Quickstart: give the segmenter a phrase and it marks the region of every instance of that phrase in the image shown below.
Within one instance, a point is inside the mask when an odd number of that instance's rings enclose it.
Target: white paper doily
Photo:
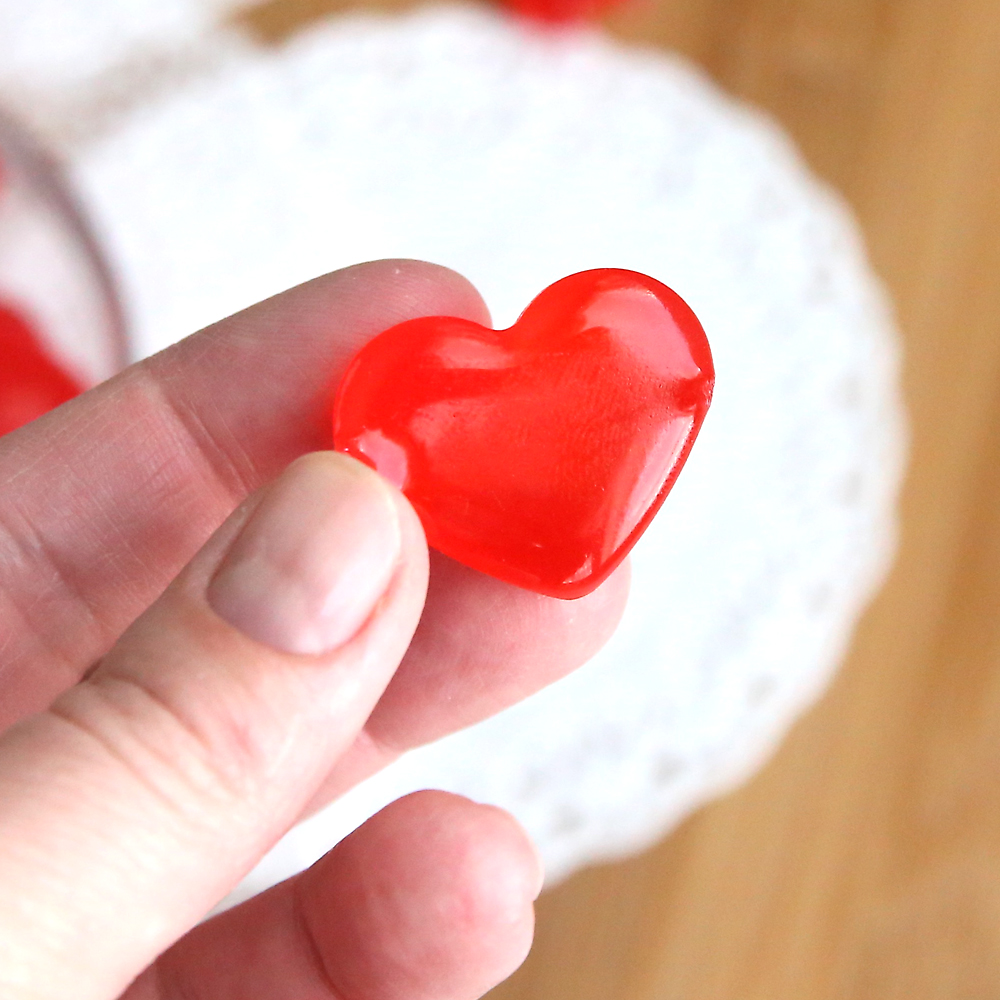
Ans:
[[[822,691],[891,553],[903,438],[894,332],[885,298],[867,266],[855,226],[839,200],[809,176],[781,132],[763,116],[737,105],[681,60],[615,44],[593,32],[539,36],[486,11],[441,7],[400,18],[355,17],[327,22],[273,52],[234,42],[225,60],[120,121],[104,138],[75,149],[74,174],[119,271],[142,353],[292,284],[362,258],[414,255],[449,265],[471,277],[503,326],[546,284],[572,271],[608,265],[645,271],[677,289],[699,313],[713,345],[718,375],[715,402],[686,470],[633,556],[633,590],[623,624],[609,646],[579,672],[494,719],[407,756],[289,835],[242,886],[242,896],[310,862],[367,815],[406,791],[433,785],[502,805],[516,813],[539,845],[552,881],[583,864],[647,846],[699,804],[747,776],[767,756],[793,718]]]

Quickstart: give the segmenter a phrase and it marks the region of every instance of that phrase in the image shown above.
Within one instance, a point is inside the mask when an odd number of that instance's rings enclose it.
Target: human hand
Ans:
[[[417,518],[403,497],[366,468],[328,448],[330,383],[365,339],[406,318],[441,313],[487,321],[479,296],[456,274],[424,263],[392,261],[363,265],[322,277],[209,328],[0,441],[0,728],[0,861],[0,997],[7,1000],[231,998],[289,1000],[476,997],[515,968],[531,943],[532,902],[541,882],[536,858],[522,831],[505,812],[442,793],[418,792],[384,809],[308,871],[200,926],[194,926],[296,820],[406,750],[498,711],[582,663],[607,639],[623,607],[628,582],[620,572],[589,597],[568,603],[521,591],[431,554],[428,590],[428,553]]]

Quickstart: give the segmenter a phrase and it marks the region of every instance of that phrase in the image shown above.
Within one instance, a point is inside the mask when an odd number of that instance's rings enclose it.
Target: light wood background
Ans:
[[[771,765],[745,789],[705,809],[657,848],[634,860],[585,872],[541,897],[536,947],[521,971],[491,994],[492,1000],[890,1000],[987,1000],[1000,997],[1000,0],[639,0],[607,21],[609,29],[623,38],[677,48],[705,67],[725,87],[773,112],[794,135],[815,170],[845,192],[861,219],[874,261],[895,295],[906,342],[905,386],[912,419],[912,466],[903,501],[903,542],[896,570],[861,626],[848,662],[826,698],[796,727]],[[271,0],[244,17],[261,36],[274,39],[314,16],[347,5],[336,0]],[[410,0],[378,0],[380,6],[407,6]]]

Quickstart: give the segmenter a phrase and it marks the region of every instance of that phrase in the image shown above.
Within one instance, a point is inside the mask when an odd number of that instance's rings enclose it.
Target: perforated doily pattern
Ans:
[[[676,288],[700,314],[715,350],[718,376],[715,403],[686,471],[633,556],[633,592],[622,626],[607,648],[576,674],[488,722],[413,753],[286,837],[243,886],[244,895],[314,859],[362,818],[401,793],[431,785],[511,808],[539,843],[551,878],[651,843],[696,806],[749,774],[770,752],[792,719],[823,690],[891,553],[903,438],[894,331],[886,301],[867,265],[854,223],[838,199],[809,176],[782,133],[763,116],[739,106],[679,59],[619,46],[595,33],[536,36],[495,15],[441,7],[394,19],[359,17],[329,21],[274,52],[245,46],[180,89],[123,118],[103,137],[77,148],[74,172],[118,266],[143,353],[293,283],[356,260],[400,255],[428,258],[462,270],[482,289],[498,323],[505,326],[542,286],[569,272],[602,265],[640,269]]]

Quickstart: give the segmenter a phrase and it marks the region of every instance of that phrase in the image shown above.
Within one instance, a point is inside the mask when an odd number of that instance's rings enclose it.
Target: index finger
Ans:
[[[148,606],[241,500],[304,452],[330,446],[329,403],[341,370],[362,344],[385,328],[412,317],[445,314],[488,323],[488,312],[472,285],[451,270],[416,261],[380,261],[352,267],[318,278],[220,322],[141,363],[32,424],[0,440],[0,684],[0,727],[45,706],[107,651],[125,627]]]

